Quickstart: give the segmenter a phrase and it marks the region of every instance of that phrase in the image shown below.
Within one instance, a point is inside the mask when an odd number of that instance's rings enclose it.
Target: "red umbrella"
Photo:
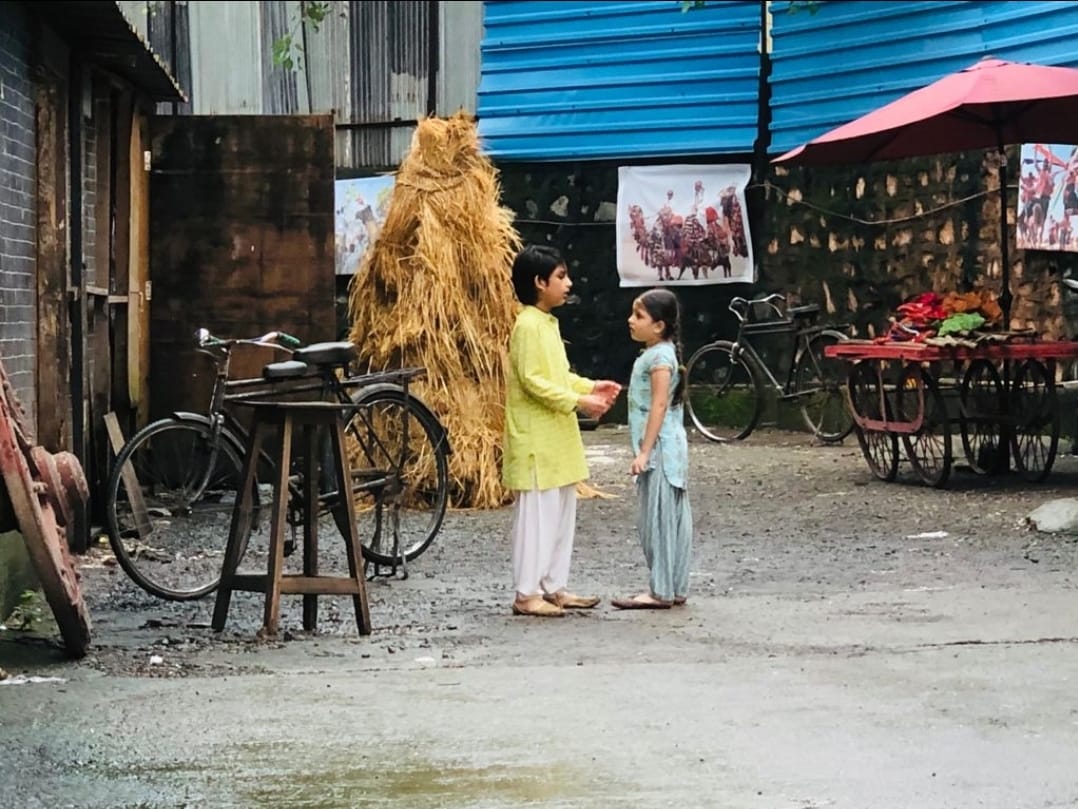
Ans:
[[[829,165],[888,160],[984,148],[1000,149],[1001,237],[1000,242],[1003,276],[1000,304],[1009,323],[1011,296],[1006,216],[1007,204],[1005,144],[1072,142],[1078,129],[1078,70],[985,58],[973,65],[904,96],[883,107],[835,129],[773,160],[808,165]]]

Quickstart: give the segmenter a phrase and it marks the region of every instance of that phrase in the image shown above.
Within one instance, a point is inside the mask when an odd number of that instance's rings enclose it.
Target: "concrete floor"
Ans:
[[[762,432],[734,447],[694,443],[692,496],[697,525],[692,597],[681,610],[623,613],[608,606],[556,620],[514,618],[508,612],[508,511],[452,514],[436,545],[414,565],[410,580],[372,583],[373,636],[357,638],[348,600],[325,599],[319,635],[299,633],[298,603],[287,604],[282,638],[258,642],[258,597],[240,596],[221,637],[207,630],[212,601],[170,606],[141,595],[96,551],[84,560],[83,576],[95,621],[95,648],[85,661],[69,664],[51,643],[0,634],[0,665],[10,673],[62,678],[63,682],[0,685],[0,807],[720,807],[732,809],[927,809],[1078,807],[1078,640],[1074,538],[1031,534],[1022,517],[1045,500],[1074,492],[1078,463],[1064,456],[1048,483],[1035,486],[959,473],[949,491],[873,481],[854,442],[838,447],[813,447],[805,435]],[[581,502],[573,586],[608,597],[636,591],[647,581],[633,534],[625,432],[602,429],[587,436],[595,483],[614,498]]]

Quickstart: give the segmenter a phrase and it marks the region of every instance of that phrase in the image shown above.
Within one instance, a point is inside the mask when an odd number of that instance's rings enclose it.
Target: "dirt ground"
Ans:
[[[620,613],[607,602],[647,585],[634,530],[627,432],[606,426],[585,435],[595,485],[611,497],[580,502],[572,588],[605,597],[601,608],[553,620],[511,617],[507,510],[451,513],[433,547],[412,565],[410,578],[371,582],[372,636],[357,638],[350,600],[322,597],[319,634],[301,632],[299,597],[284,597],[281,636],[259,641],[260,596],[236,593],[224,634],[209,630],[212,600],[171,605],[140,593],[99,547],[82,561],[84,585],[94,623],[94,647],[85,661],[66,663],[51,643],[0,634],[0,665],[10,673],[58,677],[64,681],[0,687],[0,805],[13,806],[607,807],[612,805],[788,808],[1078,807],[1078,635],[1075,609],[1076,538],[1033,533],[1023,522],[1033,507],[1076,492],[1078,459],[1062,454],[1048,482],[1031,486],[1011,476],[988,480],[959,469],[947,490],[925,489],[904,468],[897,483],[873,479],[853,438],[838,446],[818,446],[805,434],[760,431],[735,446],[691,440],[691,495],[696,527],[691,599],[684,609]]]

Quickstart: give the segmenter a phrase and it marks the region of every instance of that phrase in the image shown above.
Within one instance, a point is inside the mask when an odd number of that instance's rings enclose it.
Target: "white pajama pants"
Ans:
[[[575,532],[576,484],[571,484],[560,488],[517,492],[512,529],[512,561],[515,591],[521,596],[528,597],[544,593],[553,594],[567,587]]]

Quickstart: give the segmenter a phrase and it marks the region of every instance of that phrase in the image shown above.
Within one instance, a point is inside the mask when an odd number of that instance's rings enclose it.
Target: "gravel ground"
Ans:
[[[1074,539],[1030,533],[1023,517],[1043,501],[1072,494],[1078,481],[1078,459],[1063,454],[1047,484],[1030,485],[1011,476],[989,480],[958,469],[947,490],[926,489],[904,465],[895,484],[873,479],[853,438],[837,446],[817,446],[804,434],[763,430],[736,445],[717,445],[692,437],[691,493],[696,529],[692,582],[694,598],[766,593],[812,600],[832,594],[887,588],[933,588],[973,582],[988,585],[1028,584],[1031,577],[1060,573],[1070,582],[1078,552]],[[409,579],[381,579],[368,585],[374,634],[363,644],[372,656],[437,649],[442,656],[481,662],[518,636],[521,621],[504,620],[511,600],[507,533],[511,510],[451,512],[433,546],[411,566]],[[225,631],[218,637],[208,629],[214,598],[183,604],[163,602],[138,590],[112,562],[106,543],[83,560],[82,570],[96,634],[94,648],[85,664],[107,672],[171,677],[207,671],[206,651],[265,648],[303,635],[299,597],[283,597],[280,640],[257,641],[262,609],[261,595],[236,592]],[[572,588],[608,598],[635,592],[647,583],[633,527],[634,497],[627,471],[631,458],[625,429],[605,427],[584,434],[595,486],[608,497],[580,501]],[[321,597],[319,633],[354,638],[354,614],[347,598]],[[322,522],[322,570],[344,570],[343,558],[331,520]],[[165,648],[164,665],[148,666],[147,660]]]

